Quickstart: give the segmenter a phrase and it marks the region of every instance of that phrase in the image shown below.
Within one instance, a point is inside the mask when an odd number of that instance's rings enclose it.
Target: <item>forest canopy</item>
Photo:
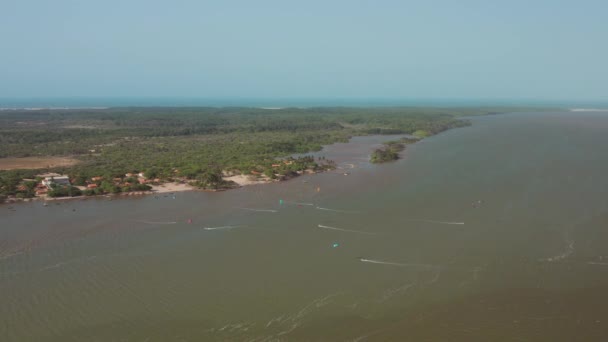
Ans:
[[[200,107],[196,108],[133,108],[83,109],[14,110],[0,110],[0,158],[54,156],[70,157],[79,161],[76,165],[52,168],[43,170],[68,174],[71,178],[86,179],[97,176],[118,177],[130,172],[141,172],[162,179],[179,175],[205,183],[220,170],[248,174],[253,171],[265,172],[276,159],[294,154],[320,150],[323,145],[347,141],[351,136],[377,134],[414,134],[420,137],[436,134],[448,129],[470,125],[464,117],[517,110],[513,108],[408,108],[391,107],[371,108],[285,108],[281,109]],[[15,195],[16,181],[32,175],[32,170],[0,171],[0,194]]]

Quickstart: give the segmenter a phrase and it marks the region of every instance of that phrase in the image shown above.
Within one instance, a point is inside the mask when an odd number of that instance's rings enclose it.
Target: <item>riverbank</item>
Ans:
[[[126,192],[115,194],[110,194],[87,196],[61,197],[52,197],[42,196],[30,198],[11,198],[7,199],[2,203],[7,204],[13,204],[22,202],[41,201],[47,202],[48,201],[59,201],[94,198],[105,197],[134,196],[138,196],[160,194],[199,190],[197,188],[188,184],[178,183],[163,183],[165,184],[151,186],[152,189],[148,191],[138,191]]]
[[[168,193],[185,191],[189,191],[196,190],[196,188],[186,183],[164,183],[160,185],[152,185],[151,187],[151,191],[145,193],[153,194],[156,193]]]
[[[251,176],[243,175],[234,175],[232,176],[222,178],[226,181],[230,181],[236,183],[239,187],[251,185],[255,185],[272,183],[274,181],[268,178],[255,179]]]
[[[405,138],[410,136],[398,135],[372,135],[370,136],[360,136],[351,138],[348,143],[338,143],[326,145],[320,151],[308,153],[315,158],[320,158],[325,162],[331,160],[336,162],[331,170],[308,170],[293,172],[288,176],[281,176],[274,179],[265,176],[247,175],[243,174],[235,175],[226,174],[223,179],[226,183],[234,185],[211,189],[200,188],[183,181],[177,182],[168,182],[154,185],[150,184],[151,190],[147,191],[135,191],[112,194],[104,194],[89,196],[61,197],[48,197],[44,196],[29,198],[8,198],[2,203],[9,204],[34,201],[58,201],[107,197],[114,197],[119,198],[124,196],[128,197],[194,191],[201,191],[210,192],[225,191],[253,185],[259,185],[283,182],[305,175],[321,173],[331,173],[348,175],[352,169],[356,168],[355,163],[368,163],[370,154],[378,146],[390,140]],[[298,154],[291,156],[297,158]]]
[[[245,186],[267,184],[287,181],[298,176],[286,177],[282,179],[258,178],[254,179],[254,177],[245,175],[236,175],[222,178],[226,181],[231,182],[237,186],[214,189],[210,189],[200,188],[187,183],[181,183],[169,182],[158,185],[151,185],[151,190],[147,191],[137,191],[125,192],[114,194],[108,194],[88,196],[60,197],[53,197],[41,196],[29,198],[9,198],[0,203],[1,204],[14,204],[23,202],[40,201],[58,201],[95,198],[104,197],[140,196],[172,193],[190,191],[205,191],[210,192],[225,191],[239,188]],[[314,174],[320,172],[309,172],[306,174]]]
[[[0,208],[0,246],[3,254],[22,252],[1,261],[0,319],[4,321],[3,341],[57,341],[175,339],[176,330],[184,340],[199,341],[282,338],[286,340],[354,340],[368,335],[370,340],[445,340],[448,335],[459,341],[490,340],[496,336],[559,341],[596,340],[605,334],[603,295],[608,279],[604,219],[607,157],[604,149],[608,116],[559,113],[479,118],[472,127],[436,135],[406,149],[403,160],[375,166],[369,163],[368,152],[388,138],[355,137],[349,144],[331,145],[318,155],[333,159],[352,175],[324,173],[266,186],[249,186],[216,194],[194,191],[154,196],[97,198],[89,201],[55,202],[44,208],[40,202],[15,205],[15,212]],[[567,258],[547,261],[568,251],[570,244],[574,250]],[[440,222],[465,222],[462,226]],[[580,119],[589,124],[582,131]]]

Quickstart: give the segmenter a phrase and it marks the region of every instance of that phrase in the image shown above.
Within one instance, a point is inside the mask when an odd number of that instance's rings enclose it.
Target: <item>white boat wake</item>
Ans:
[[[319,224],[318,227],[324,229],[340,231],[353,233],[369,235],[378,235],[375,233],[362,231],[346,229],[328,226],[323,225]]]
[[[416,267],[429,268],[433,268],[438,267],[435,265],[426,264],[408,263],[402,263],[392,262],[377,260],[361,258],[358,258],[361,262],[386,265],[401,267]]]
[[[338,210],[334,209],[319,207],[317,205],[316,209],[320,210],[336,212],[341,213],[347,213],[349,214],[356,213],[358,212],[350,211]]]
[[[409,221],[414,221],[432,223],[442,224],[451,225],[463,225],[466,223],[462,222],[458,222],[442,221],[431,220],[419,219],[406,219]]]
[[[210,227],[205,227],[202,229],[210,231],[213,230],[233,229],[236,228],[244,227],[246,226],[238,225],[236,226],[228,226]]]
[[[245,208],[239,208],[241,209],[250,211],[259,212],[269,212],[274,213],[278,212],[277,210],[265,209],[261,209]]]
[[[569,238],[567,234],[566,233],[566,237],[564,239],[564,243],[567,244],[565,251],[561,254],[546,258],[539,259],[539,261],[550,262],[562,261],[563,260],[568,258],[575,250],[574,246],[575,242]]]
[[[156,225],[167,225],[176,224],[178,223],[174,221],[168,222],[160,222],[142,221],[133,221],[135,222],[147,224]]]

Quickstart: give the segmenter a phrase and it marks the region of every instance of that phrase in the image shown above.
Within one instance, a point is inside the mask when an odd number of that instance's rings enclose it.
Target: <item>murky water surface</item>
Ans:
[[[605,341],[608,337],[608,112],[602,113],[528,113],[475,118],[473,127],[452,130],[408,147],[402,160],[390,164],[370,165],[367,161],[372,148],[383,139],[376,137],[355,138],[350,144],[336,144],[315,155],[336,159],[341,168],[332,173],[300,177],[284,183],[248,187],[221,193],[190,192],[137,198],[102,198],[51,203],[47,208],[39,202],[0,207],[0,341],[192,341],[215,340],[270,341],[276,340],[375,341]]]

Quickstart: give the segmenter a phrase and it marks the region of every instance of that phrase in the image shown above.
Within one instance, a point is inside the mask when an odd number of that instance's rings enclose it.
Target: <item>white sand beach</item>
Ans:
[[[188,184],[176,183],[163,183],[165,184],[157,185],[152,185],[152,193],[167,193],[176,192],[187,191],[196,190],[196,188]]]
[[[272,182],[270,179],[266,178],[261,178],[257,179],[253,176],[243,175],[233,175],[235,176],[224,177],[223,179],[227,181],[232,181],[239,185],[239,186],[243,186],[261,184],[266,184]]]

